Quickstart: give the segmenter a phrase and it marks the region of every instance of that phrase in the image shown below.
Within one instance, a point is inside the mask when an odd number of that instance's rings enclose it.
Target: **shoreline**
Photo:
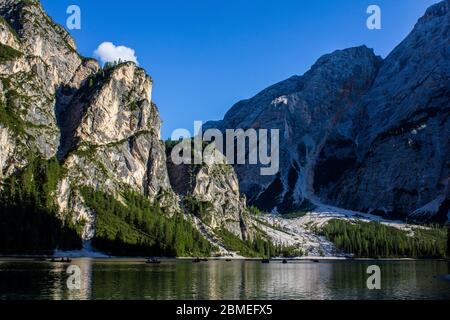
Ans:
[[[313,262],[317,263],[322,262],[367,262],[371,261],[386,262],[392,261],[395,262],[406,262],[431,261],[450,262],[450,259],[434,258],[427,259],[411,258],[359,258],[337,257],[309,257],[287,258],[276,257],[269,260],[272,262],[283,262],[284,259],[288,262]],[[4,261],[45,262],[61,263],[58,261],[49,261],[52,259],[59,259],[63,257],[36,255],[12,255],[4,256],[0,255],[0,262]],[[70,257],[64,257],[73,260],[85,260],[87,259],[97,261],[138,262],[142,261],[143,262],[147,261],[148,257],[122,257],[114,256],[100,257],[84,256]],[[227,257],[201,257],[199,258],[208,260],[202,262],[213,261],[233,262],[240,261],[260,261],[264,258]],[[180,262],[195,260],[198,257],[154,257],[161,261],[178,261]]]

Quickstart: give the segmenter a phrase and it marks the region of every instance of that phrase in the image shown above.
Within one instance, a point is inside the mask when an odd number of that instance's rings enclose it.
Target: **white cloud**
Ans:
[[[119,59],[124,62],[129,61],[136,62],[134,63],[138,64],[137,58],[135,54],[135,50],[124,46],[116,46],[111,42],[104,42],[97,47],[96,51],[95,49],[94,55],[100,59],[102,63],[119,61]]]

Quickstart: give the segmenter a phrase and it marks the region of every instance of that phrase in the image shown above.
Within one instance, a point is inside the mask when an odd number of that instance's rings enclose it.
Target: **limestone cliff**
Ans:
[[[198,218],[205,226],[214,230],[224,228],[238,237],[244,240],[251,238],[252,234],[250,219],[246,203],[246,198],[240,194],[238,180],[232,166],[224,163],[193,165],[186,164],[176,165],[172,162],[171,155],[171,147],[167,147],[167,164],[170,180],[174,191],[179,195],[182,200],[182,206],[188,214],[192,214]]]
[[[373,51],[365,47],[340,50],[320,58],[312,68],[302,76],[296,76],[267,88],[253,98],[239,102],[231,108],[222,121],[208,123],[204,128],[233,129],[280,129],[280,170],[277,176],[259,176],[259,167],[252,165],[236,166],[241,189],[252,203],[266,211],[283,213],[311,209],[311,202],[318,204],[326,203],[350,209],[404,219],[444,221],[450,218],[449,170],[450,148],[449,126],[450,94],[450,60],[449,43],[450,25],[449,0],[445,0],[429,8],[405,40],[384,60],[374,55]]]
[[[362,211],[368,211],[398,217],[425,221],[429,219],[436,221],[446,221],[449,212],[450,148],[450,53],[449,49],[450,33],[450,1],[445,0],[429,8],[408,36],[384,61],[371,88],[338,125],[333,138],[327,142],[322,152],[316,172],[321,178],[316,181],[316,191],[323,197],[340,206]],[[330,172],[332,165],[345,164],[341,171],[334,174],[330,180],[322,172]]]
[[[0,0],[0,182],[6,182],[7,190],[14,190],[15,177],[31,170],[31,163],[34,171],[27,181],[42,179],[43,189],[33,185],[33,197],[37,199],[44,193],[48,206],[56,205],[59,219],[66,225],[74,225],[83,240],[96,238],[97,214],[94,203],[87,204],[86,189],[109,194],[116,207],[134,205],[144,197],[153,205],[143,204],[147,211],[161,213],[167,218],[153,218],[164,228],[174,227],[171,219],[179,219],[180,215],[187,221],[197,212],[186,210],[186,194],[174,192],[168,173],[165,146],[160,137],[161,122],[158,109],[152,100],[152,79],[132,61],[102,68],[96,60],[81,57],[71,36],[45,13],[38,0]],[[175,188],[189,189],[192,202],[209,204],[202,211],[209,227],[216,229],[224,227],[242,239],[247,238],[246,209],[245,200],[240,196],[236,177],[231,166],[204,166],[195,170],[195,181],[181,187],[172,181]],[[106,210],[102,228],[106,230],[110,241],[117,237],[119,242],[124,238],[123,229],[131,234],[135,245],[154,242],[156,237],[169,237],[158,241],[178,242],[170,238],[170,230],[164,235],[148,234],[148,230],[154,230],[148,217],[142,217],[141,207],[136,216],[118,218]],[[54,165],[55,158],[60,168],[50,177],[42,178],[42,172],[48,172],[45,160]],[[187,252],[178,244],[177,250],[168,248],[169,244],[159,243],[153,247],[166,247],[162,252]],[[57,179],[55,188],[50,190],[45,179]],[[199,237],[186,226],[188,237]],[[26,185],[20,190],[28,196]],[[199,246],[205,248],[201,239],[197,239]],[[123,198],[131,193],[133,200]],[[12,195],[2,194],[6,200]],[[116,225],[109,226],[109,220]]]
[[[59,144],[59,131],[54,110],[56,105],[55,95],[60,87],[68,82],[82,61],[71,38],[64,29],[54,24],[45,13],[38,1],[5,0],[0,2],[0,35],[2,55],[0,66],[1,90],[0,96],[2,104],[0,127],[0,135],[5,142],[0,151],[0,164],[1,174],[6,176],[23,167],[27,164],[28,154],[40,155],[46,158],[52,157],[57,151]]]
[[[241,188],[251,203],[268,212],[291,212],[308,208],[309,204],[308,198],[311,193],[312,169],[315,165],[316,156],[335,125],[342,116],[370,87],[378,71],[381,61],[371,50],[364,46],[334,52],[319,59],[305,75],[292,77],[266,89],[251,99],[239,102],[227,113],[223,121],[206,123],[205,129],[216,128],[222,131],[229,129],[280,129],[280,170],[276,176],[261,176],[259,166],[251,165],[236,166]]]

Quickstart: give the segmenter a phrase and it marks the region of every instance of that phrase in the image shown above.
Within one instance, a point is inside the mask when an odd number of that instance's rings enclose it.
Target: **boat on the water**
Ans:
[[[149,264],[161,264],[161,261],[153,257],[149,257],[151,258],[147,259],[146,263]]]
[[[194,263],[200,263],[201,261],[201,259],[200,258],[196,258],[191,261]]]
[[[73,261],[69,258],[65,258],[63,257],[58,259],[56,258],[51,258],[50,262],[59,263],[70,263]]]
[[[264,264],[269,264],[270,263],[270,259],[263,259],[260,261]]]

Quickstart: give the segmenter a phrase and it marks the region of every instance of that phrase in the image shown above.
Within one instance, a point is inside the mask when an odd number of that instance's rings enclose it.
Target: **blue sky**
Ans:
[[[81,8],[82,29],[71,31],[82,55],[90,57],[100,44],[107,41],[135,49],[140,64],[154,79],[153,97],[160,110],[163,125],[162,136],[167,139],[175,128],[185,128],[193,132],[193,120],[220,120],[227,110],[239,100],[249,98],[268,86],[296,74],[304,74],[321,55],[337,50],[364,44],[375,49],[376,53],[385,57],[412,29],[417,20],[435,0],[204,0],[129,0],[125,1],[87,0],[42,0],[45,9],[59,23],[64,25],[67,18],[66,10],[69,5],[76,4]],[[381,7],[382,13],[382,30],[367,30],[366,25],[366,8],[373,3]]]

